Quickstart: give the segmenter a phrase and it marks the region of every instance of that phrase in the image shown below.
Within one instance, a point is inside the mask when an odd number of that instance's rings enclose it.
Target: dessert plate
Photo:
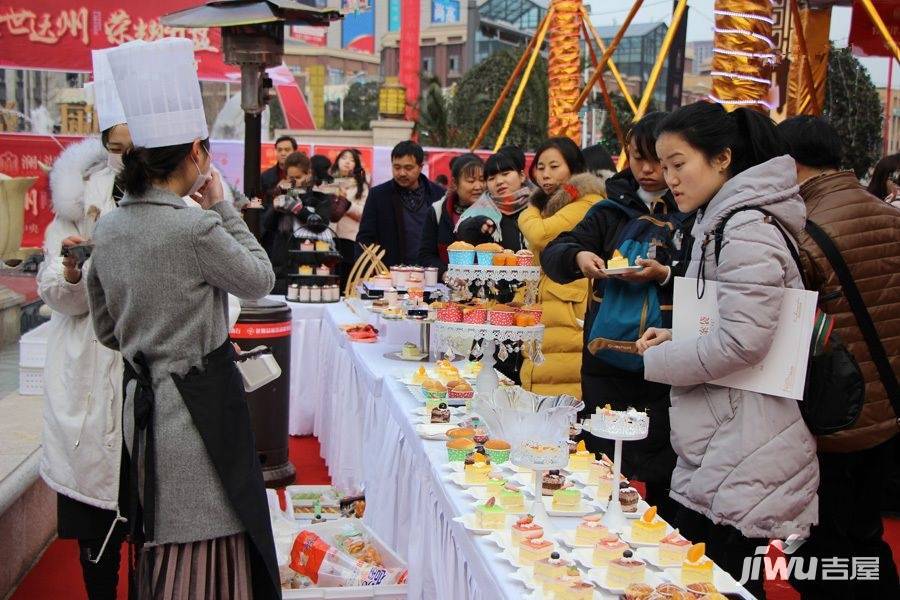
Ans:
[[[504,548],[495,556],[497,556],[507,562],[515,568],[520,570],[525,567],[519,562],[518,557],[518,551],[510,548]]]
[[[433,423],[422,423],[415,425],[415,431],[422,439],[437,440],[446,440],[447,436],[446,435],[447,431],[455,427],[453,424]]]
[[[527,597],[529,598],[547,598],[538,588],[533,578],[533,569],[529,568],[519,568],[518,570],[510,574],[510,578],[521,583],[529,590],[534,591],[535,592]]]
[[[620,535],[622,540],[634,548],[645,547],[659,547],[659,542],[652,543],[648,542],[637,541],[633,539],[631,527],[627,527]],[[671,525],[667,524],[665,534],[667,535],[675,529]]]
[[[650,506],[642,499],[637,503],[637,508],[635,512],[623,512],[623,515],[628,519],[639,519]],[[604,511],[606,511],[608,504],[608,500],[601,500],[595,497],[586,489],[584,494],[589,497]]]
[[[430,354],[424,353],[420,353],[416,355],[408,356],[404,356],[399,350],[394,352],[389,352],[384,354],[385,358],[411,362],[419,362],[427,360]]]
[[[453,520],[463,525],[468,530],[474,534],[479,535],[488,535],[494,532],[496,530],[480,528],[476,524],[475,515],[471,513],[457,517],[456,516]]]
[[[556,536],[556,539],[566,546],[573,549],[586,548],[590,549],[593,548],[594,544],[580,544],[575,542],[576,534],[576,530],[571,529],[559,532]]]
[[[531,475],[533,472],[532,470],[514,465],[512,462],[505,462],[500,465],[500,468],[514,473],[527,474]]]
[[[486,487],[482,486],[475,487],[470,487],[463,491],[465,493],[476,501],[485,501],[492,496],[488,492]],[[528,514],[531,504],[531,495],[529,491],[525,489],[522,489],[527,505],[518,511],[509,511],[515,514]]]
[[[681,561],[674,563],[663,563],[660,558],[659,549],[659,545],[655,546],[650,546],[640,547],[635,550],[635,556],[643,560],[649,564],[661,569],[670,569],[679,566]]]
[[[495,544],[502,550],[509,549],[512,545],[511,537],[508,531],[494,531],[485,539],[487,539]]]
[[[473,487],[485,487],[486,483],[481,483],[473,484],[465,482],[465,477],[464,472],[460,471],[449,474],[445,479],[461,488],[466,489]],[[520,476],[514,476],[509,480],[522,485],[526,485],[527,481],[522,481]]]
[[[631,272],[639,271],[643,269],[644,267],[636,265],[631,266],[609,269],[603,269],[602,271],[607,275],[618,275]]]
[[[426,417],[430,416],[430,410],[427,410],[425,406],[419,406],[410,411],[413,415],[421,417]],[[463,407],[453,407],[447,406],[450,410],[451,414],[451,418],[455,416],[458,417],[465,415],[465,411]]]
[[[549,595],[545,593],[539,588],[532,593],[524,597],[524,600],[551,600],[560,597],[552,594]],[[618,600],[620,596],[603,592],[603,591],[595,589],[592,600]]]
[[[718,590],[719,594],[741,594],[746,593],[744,589],[732,576],[715,564],[713,572],[713,584]],[[674,584],[686,587],[682,581],[681,568],[666,568],[663,572],[664,576]]]
[[[599,507],[591,501],[582,497],[581,505],[575,510],[559,510],[553,507],[553,498],[549,496],[543,496],[542,499],[549,516],[572,517],[577,517],[589,515],[597,512]]]
[[[588,571],[587,579],[605,590],[614,594],[624,594],[625,588],[618,587],[614,585],[611,585],[606,582],[608,568],[604,567],[599,568],[593,568]],[[666,582],[660,575],[649,569],[646,569],[643,582],[653,587]]]

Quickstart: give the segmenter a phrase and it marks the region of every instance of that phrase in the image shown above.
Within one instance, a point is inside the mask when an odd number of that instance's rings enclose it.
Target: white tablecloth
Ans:
[[[481,536],[475,536],[452,519],[471,512],[472,500],[457,487],[445,481],[446,448],[443,442],[422,440],[415,432],[411,412],[419,403],[393,376],[414,370],[415,365],[385,358],[384,353],[398,350],[403,343],[393,339],[372,344],[350,342],[338,326],[361,320],[342,304],[325,307],[317,349],[324,374],[319,401],[314,406],[314,428],[334,484],[348,491],[364,489],[367,501],[365,520],[369,526],[402,556],[409,564],[409,599],[464,600],[520,599],[528,595],[524,586],[511,578],[514,568],[497,556],[497,548]],[[553,518],[555,529],[573,529],[579,522],[576,518]]]
[[[318,399],[322,397],[322,382],[324,378],[319,359],[320,331],[322,319],[326,308],[330,304],[310,304],[287,302],[292,311],[292,342],[291,346],[289,431],[291,435],[311,435],[313,431],[314,413]],[[269,296],[270,300],[285,301],[284,296]]]

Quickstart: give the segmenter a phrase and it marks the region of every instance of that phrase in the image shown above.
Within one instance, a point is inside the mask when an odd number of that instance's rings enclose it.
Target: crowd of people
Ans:
[[[794,580],[804,598],[897,598],[898,578],[890,548],[883,540],[879,497],[896,464],[900,406],[900,154],[879,161],[867,190],[842,165],[840,137],[822,117],[794,117],[778,125],[754,110],[700,102],[666,113],[650,113],[631,125],[624,140],[628,166],[619,173],[602,147],[579,148],[570,138],[550,138],[536,149],[529,164],[522,149],[507,145],[485,159],[467,152],[452,160],[447,189],[423,174],[425,151],[413,141],[400,142],[391,152],[392,179],[372,187],[358,151],[348,147],[333,158],[304,155],[289,135],[275,141],[277,163],[262,174],[261,243],[250,233],[212,165],[205,120],[188,110],[175,128],[171,111],[147,115],[136,98],[147,87],[127,62],[146,64],[141,77],[161,76],[154,44],[93,53],[110,68],[118,104],[96,103],[104,133],[64,152],[50,174],[56,218],[46,233],[45,260],[38,278],[41,297],[52,310],[57,343],[48,348],[43,477],[58,494],[59,536],[79,540],[85,585],[91,598],[115,598],[119,550],[126,536],[145,544],[134,564],[137,598],[158,597],[160,589],[188,589],[187,597],[206,597],[211,585],[231,599],[278,597],[278,581],[262,481],[228,331],[237,313],[236,301],[268,295],[285,274],[287,252],[305,239],[329,240],[351,266],[364,243],[382,246],[385,265],[421,265],[446,271],[450,244],[494,242],[511,251],[529,249],[544,270],[537,289],[545,326],[541,362],[525,356],[507,366],[523,387],[543,395],[570,394],[585,401],[585,415],[605,406],[646,410],[651,417],[649,437],[628,446],[622,474],[646,483],[646,500],[689,539],[706,541],[708,556],[737,578],[744,561],[772,539],[807,538],[796,554],[820,558],[878,557],[878,581]],[[799,401],[712,383],[762,361],[772,344],[786,289],[817,290],[820,309],[834,319],[833,339],[847,346],[861,377],[857,418],[831,432],[814,431]],[[720,319],[708,334],[696,339],[671,339],[674,278],[696,278],[698,297],[714,281]],[[612,276],[606,265],[620,255],[641,269]],[[175,61],[194,61],[190,47],[163,39]],[[819,229],[832,242],[847,266],[836,263],[817,238]],[[200,98],[196,78],[178,76],[185,96]],[[590,450],[610,453],[611,443],[583,434]],[[766,597],[761,579],[746,584],[757,598]],[[89,243],[94,252],[86,262],[73,249]],[[854,301],[856,288],[872,327]]]

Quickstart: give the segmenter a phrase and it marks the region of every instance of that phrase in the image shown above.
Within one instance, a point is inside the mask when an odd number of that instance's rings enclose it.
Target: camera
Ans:
[[[61,256],[66,257],[75,257],[77,266],[81,268],[91,255],[94,247],[93,244],[85,243],[62,248]]]

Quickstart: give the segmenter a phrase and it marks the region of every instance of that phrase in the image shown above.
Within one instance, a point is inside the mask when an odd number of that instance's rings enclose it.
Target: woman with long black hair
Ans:
[[[339,153],[332,166],[331,173],[340,187],[346,199],[350,201],[350,206],[344,215],[334,226],[337,250],[342,255],[342,289],[346,278],[360,253],[356,238],[369,190],[366,174],[359,151],[353,148],[346,148]]]

